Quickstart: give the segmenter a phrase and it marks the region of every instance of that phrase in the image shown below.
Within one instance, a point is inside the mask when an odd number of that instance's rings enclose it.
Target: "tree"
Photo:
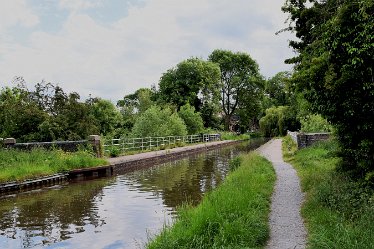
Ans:
[[[25,86],[17,86],[12,88],[3,88],[0,93],[0,137],[14,137],[20,142],[33,141],[38,140],[40,137],[38,126],[49,116],[39,108],[37,104],[29,101],[29,93]]]
[[[260,128],[263,133],[265,137],[272,137],[281,135],[283,136],[287,134],[287,130],[294,130],[299,128],[299,124],[296,118],[296,115],[289,106],[279,106],[277,107],[273,107],[266,110],[266,115],[260,119]]]
[[[157,106],[152,106],[138,117],[136,121],[132,130],[132,135],[135,137],[145,137],[152,136],[150,137],[165,136],[182,136],[187,135],[187,129],[185,124],[183,120],[179,117],[177,113],[172,113],[171,109],[167,108],[163,109]]]
[[[273,106],[283,106],[288,105],[290,104],[289,97],[289,93],[287,87],[287,82],[291,76],[289,72],[279,72],[274,76],[266,81],[265,82],[265,92],[270,100],[270,105]]]
[[[121,127],[121,120],[122,118],[120,113],[114,105],[110,101],[98,98],[94,98],[93,103],[91,105],[93,117],[95,118],[98,125],[99,130],[101,135],[107,135],[114,132],[115,130],[116,129]]]
[[[374,78],[372,65],[374,64],[374,2],[370,0],[359,0],[355,1],[339,0],[312,1],[307,5],[305,0],[294,0],[286,2],[282,10],[290,14],[290,25],[287,29],[295,32],[300,41],[291,41],[290,45],[299,53],[296,57],[288,60],[289,63],[295,63],[295,73],[291,79],[300,91],[311,104],[313,111],[319,113],[335,126],[338,139],[341,145],[343,158],[341,166],[343,170],[355,172],[368,178],[373,177],[374,165],[374,120],[372,116],[374,112]]]
[[[130,131],[134,125],[135,122],[138,116],[143,113],[153,105],[155,104],[156,96],[156,91],[152,89],[146,88],[139,88],[135,93],[127,95],[121,100],[117,101],[117,106],[122,114],[123,124],[123,128],[128,131]]]
[[[166,103],[170,103],[176,106],[178,110],[182,105],[189,104],[194,107],[196,111],[206,110],[204,117],[204,122],[207,124],[211,122],[215,113],[213,113],[217,110],[216,106],[219,101],[220,77],[220,72],[219,67],[215,63],[209,62],[196,58],[192,58],[181,62],[174,68],[168,70],[161,78],[159,84],[159,97]],[[207,110],[211,110],[213,112],[208,112]]]
[[[188,133],[189,134],[197,134],[203,131],[204,127],[202,118],[201,117],[200,113],[196,112],[195,113],[195,108],[189,104],[185,104],[187,105],[182,106],[179,111],[178,114],[183,120],[186,125]]]
[[[257,85],[261,77],[259,73],[259,69],[257,63],[251,58],[249,54],[239,52],[235,53],[225,50],[215,50],[209,57],[209,61],[219,64],[221,75],[221,105],[224,116],[226,130],[229,129],[231,118],[239,105],[243,102],[245,93],[249,91],[252,92],[253,90],[258,88]]]
[[[30,92],[21,76],[15,79],[16,86],[12,88],[5,88],[1,90],[0,97],[0,118],[2,122],[0,124],[0,135],[6,137],[15,137],[19,142],[40,141],[65,140],[74,140],[85,139],[88,135],[95,134],[99,132],[96,121],[91,113],[90,106],[86,103],[79,102],[80,96],[76,93],[72,93],[66,94],[63,89],[50,83],[42,82],[35,85],[35,90]]]
[[[127,95],[121,100],[117,101],[117,106],[122,107],[124,107],[130,110],[131,109],[134,114],[137,113],[142,113],[155,104],[155,97],[156,93],[152,89],[146,88],[140,88],[132,94]]]

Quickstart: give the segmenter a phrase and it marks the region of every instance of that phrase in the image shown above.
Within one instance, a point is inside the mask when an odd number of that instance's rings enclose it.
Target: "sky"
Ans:
[[[287,26],[285,22],[287,15],[281,12],[281,7],[286,0],[110,0],[0,0],[0,87],[13,86],[12,82],[15,76],[24,78],[30,88],[42,80],[61,86],[65,92],[77,92],[85,99],[89,94],[115,102],[142,87],[157,86],[161,75],[184,60],[193,57],[206,59],[213,50],[222,49],[248,53],[259,65],[261,74],[268,78],[281,71],[290,70],[292,66],[284,64],[284,60],[293,56],[293,51],[288,45],[288,40],[292,39],[292,34],[283,33],[275,35],[277,31]]]

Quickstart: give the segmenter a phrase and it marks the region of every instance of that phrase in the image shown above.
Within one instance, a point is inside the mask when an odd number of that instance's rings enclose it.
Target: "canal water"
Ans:
[[[153,236],[159,232],[165,224],[170,224],[176,215],[176,207],[186,202],[193,204],[198,204],[205,193],[213,189],[223,181],[228,171],[228,161],[239,153],[257,148],[264,140],[251,140],[253,141],[230,146],[191,156],[186,158],[118,176],[64,184],[32,191],[0,197],[0,249],[29,248],[77,248],[81,249],[103,248],[107,249],[128,248],[144,248],[145,243]]]

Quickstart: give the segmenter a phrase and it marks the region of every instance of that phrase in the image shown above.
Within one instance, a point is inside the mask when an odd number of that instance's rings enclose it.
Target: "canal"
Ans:
[[[204,194],[218,186],[224,179],[228,171],[228,161],[239,153],[248,151],[258,147],[265,140],[254,140],[209,151],[205,153],[197,154],[186,158],[117,176],[65,184],[6,196],[0,196],[0,249],[15,248],[103,248],[109,249],[126,248],[143,248],[148,239],[158,233],[165,224],[170,224],[176,215],[176,207],[186,202],[194,205],[199,203]]]

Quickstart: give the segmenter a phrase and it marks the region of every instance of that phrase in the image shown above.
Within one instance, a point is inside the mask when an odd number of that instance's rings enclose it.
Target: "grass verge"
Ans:
[[[236,169],[229,174],[224,182],[216,189],[206,195],[197,207],[187,206],[182,207],[178,212],[178,217],[175,222],[171,227],[165,227],[157,237],[146,246],[150,249],[158,248],[169,249],[174,248],[262,248],[265,244],[269,236],[268,218],[270,210],[271,197],[275,180],[275,174],[271,163],[256,153],[253,152],[246,155],[242,155],[240,161],[240,167],[234,165]],[[233,164],[238,164],[238,160],[234,160]]]
[[[0,149],[0,182],[15,181],[20,181],[63,172],[78,168],[82,168],[109,164],[105,161],[107,160],[94,157],[91,153],[84,150],[72,153],[64,152],[60,150],[55,150],[49,151],[42,149],[34,149],[31,151],[7,150]]]
[[[224,140],[247,140],[251,138],[251,135],[249,133],[243,134],[238,134],[234,132],[230,132],[224,131],[223,132],[219,132],[221,135],[221,139]]]
[[[335,171],[340,159],[336,156],[338,147],[337,143],[333,141],[329,141],[317,144],[308,148],[297,151],[290,137],[286,137],[283,141],[283,151],[285,160],[288,160],[296,169],[301,179],[302,188],[306,193],[306,200],[302,209],[302,214],[306,222],[308,231],[308,248],[358,248],[356,249],[374,248],[374,190],[367,183],[353,179],[343,173]]]

